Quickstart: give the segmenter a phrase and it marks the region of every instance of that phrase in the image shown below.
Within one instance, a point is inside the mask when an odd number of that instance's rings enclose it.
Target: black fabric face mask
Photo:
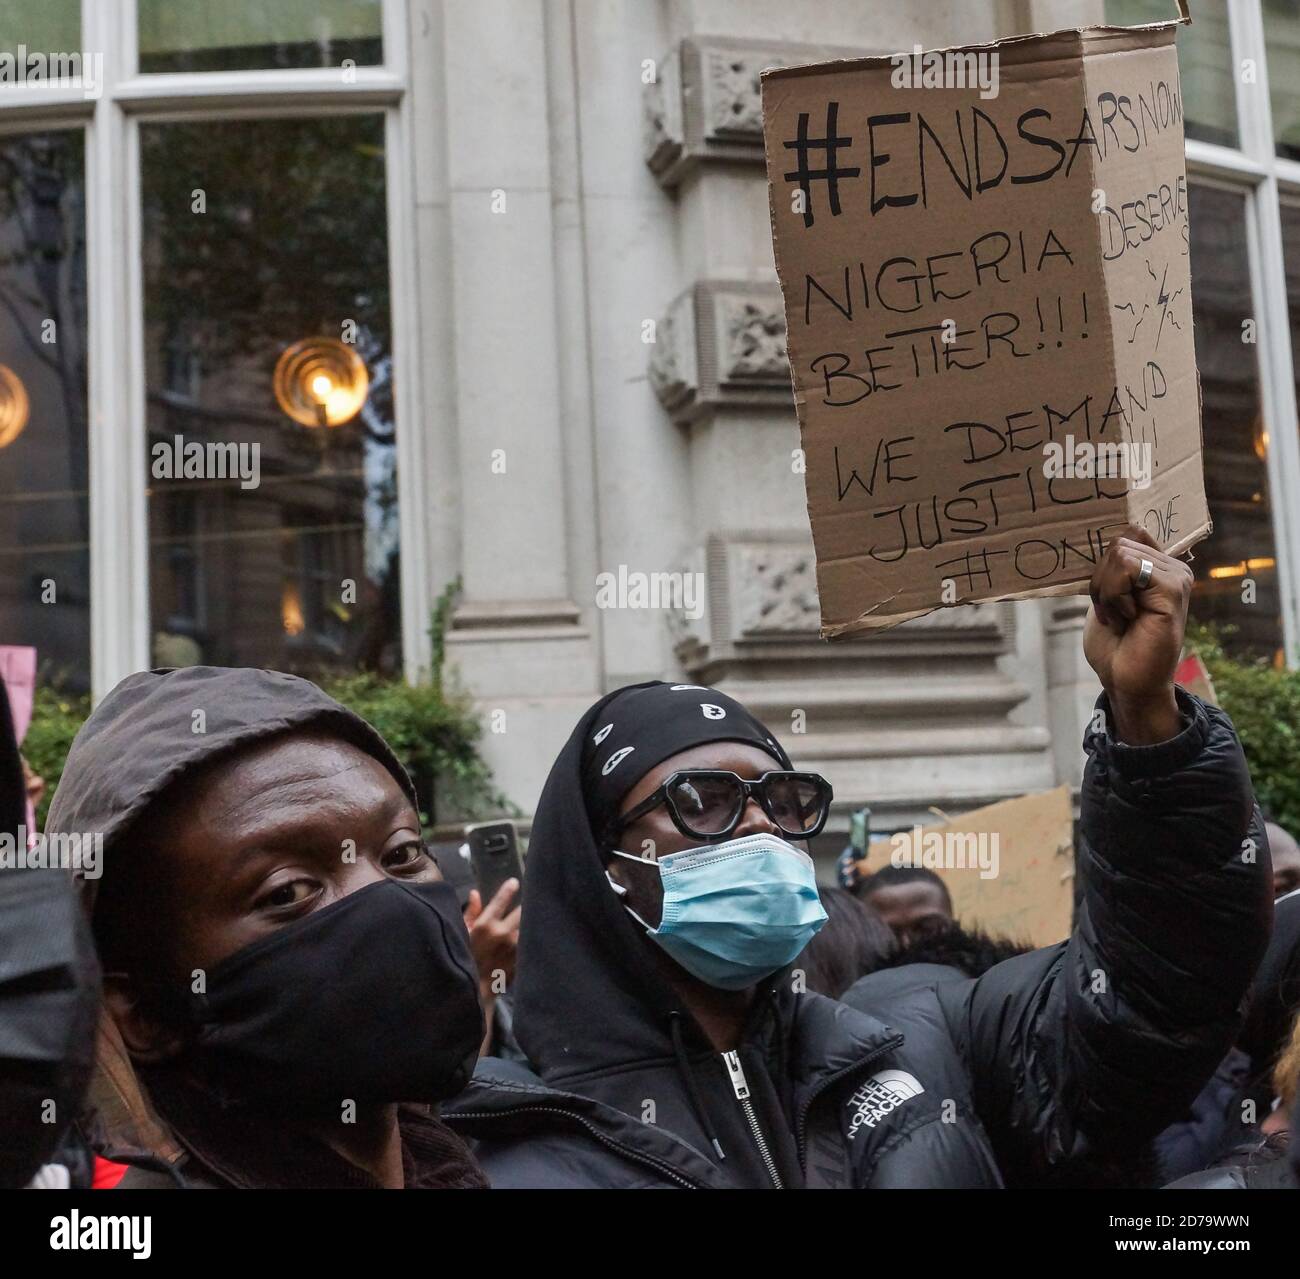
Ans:
[[[347,1099],[360,1103],[433,1102],[460,1092],[472,1072],[484,1031],[475,965],[454,891],[449,884],[388,881],[368,886],[234,953],[209,971],[206,994],[191,994],[188,1004],[197,1032],[190,1063],[232,1100],[259,1101],[301,1111],[335,1111]]]

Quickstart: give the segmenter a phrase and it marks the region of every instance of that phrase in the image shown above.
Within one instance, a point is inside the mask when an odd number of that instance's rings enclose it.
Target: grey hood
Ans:
[[[123,680],[101,701],[75,737],[48,814],[48,833],[102,834],[104,874],[118,855],[129,855],[129,842],[122,839],[142,813],[167,787],[202,765],[260,740],[294,729],[323,729],[337,734],[384,763],[415,804],[415,792],[403,767],[375,729],[309,681],[283,672],[258,669],[197,666],[137,673]],[[86,907],[93,912],[97,881],[81,879]]]

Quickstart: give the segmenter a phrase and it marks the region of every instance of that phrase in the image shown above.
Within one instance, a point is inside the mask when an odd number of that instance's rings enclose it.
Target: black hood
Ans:
[[[531,1065],[549,1083],[618,1066],[672,1057],[670,1019],[675,1013],[700,1047],[699,1035],[680,998],[657,970],[645,948],[644,929],[632,919],[610,887],[586,807],[582,785],[584,747],[609,703],[630,691],[626,688],[613,692],[589,709],[575,728],[551,770],[536,811],[529,843],[515,995],[515,1033]],[[772,982],[778,1002],[790,1002],[790,982]],[[650,689],[659,680],[629,687]]]
[[[49,811],[46,831],[102,835],[99,875],[110,875],[131,852],[131,830],[148,807],[172,784],[213,760],[280,733],[309,728],[327,731],[365,751],[386,766],[415,805],[414,790],[403,768],[376,730],[306,679],[257,668],[195,667],[137,673],[120,682],[100,703],[76,735]],[[149,1103],[112,1018],[100,1016],[96,1069],[89,1096],[98,1135],[106,1146],[133,1151],[145,1151],[171,1162],[180,1157],[179,1148]],[[81,878],[82,902],[93,918],[99,878]]]
[[[501,1062],[482,1061],[472,1086],[447,1106],[452,1125],[471,1135],[495,1185],[687,1185],[755,1188],[804,1185],[805,1122],[814,1099],[839,1083],[852,1092],[850,1078],[902,1046],[902,1037],[883,1023],[820,995],[799,990],[786,968],[761,983],[726,1061],[666,978],[645,929],[630,916],[609,884],[583,785],[585,749],[591,742],[616,761],[626,749],[605,728],[631,733],[643,775],[649,757],[671,758],[667,735],[647,726],[640,707],[663,699],[638,696],[655,682],[613,692],[586,713],[559,754],[538,803],[529,846],[515,994],[515,1034],[537,1078]],[[703,740],[738,740],[762,747],[783,767],[790,767],[779,744],[719,691],[659,684],[670,693],[696,694],[696,708],[723,709],[739,735],[723,737],[715,713],[682,731]]]

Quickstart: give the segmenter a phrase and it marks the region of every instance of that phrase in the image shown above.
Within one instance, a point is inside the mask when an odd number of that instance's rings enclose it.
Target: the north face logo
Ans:
[[[906,1101],[924,1092],[922,1085],[912,1074],[901,1070],[889,1069],[877,1073],[858,1087],[847,1104],[852,1114],[847,1134],[851,1141],[861,1126],[874,1128],[879,1120],[891,1113]]]

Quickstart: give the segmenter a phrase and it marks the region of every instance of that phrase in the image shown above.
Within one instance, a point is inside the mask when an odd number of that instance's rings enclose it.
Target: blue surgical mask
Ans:
[[[662,924],[654,930],[629,908],[625,907],[672,959],[705,984],[727,990],[742,990],[791,963],[828,919],[818,896],[813,862],[808,855],[773,834],[756,834],[666,855],[656,862],[663,886]],[[647,859],[614,850],[615,855],[643,864]],[[611,879],[612,886],[621,897],[627,891]]]

